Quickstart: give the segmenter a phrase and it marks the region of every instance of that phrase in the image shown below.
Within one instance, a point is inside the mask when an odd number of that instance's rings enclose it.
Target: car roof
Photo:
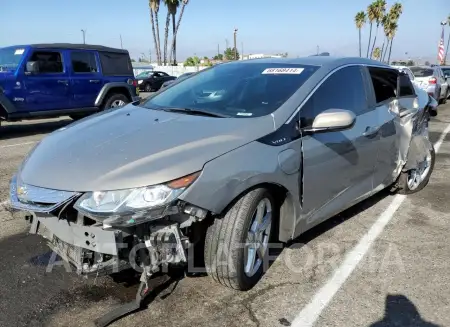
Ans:
[[[392,67],[379,61],[374,60],[365,58],[355,57],[342,57],[320,56],[310,56],[312,57],[289,58],[262,58],[245,60],[233,61],[225,63],[223,64],[251,64],[255,63],[278,64],[291,64],[306,65],[319,66],[326,67],[330,69],[344,65],[350,64],[354,64],[376,66],[384,67],[393,69]]]
[[[38,48],[52,49],[67,49],[86,50],[90,50],[108,52],[127,54],[128,54],[128,51],[123,49],[114,48],[98,45],[82,44],[60,43],[50,43],[48,44],[31,44],[28,46],[33,48],[40,49]]]
[[[410,69],[411,66],[404,66],[392,65],[392,67],[400,69]]]

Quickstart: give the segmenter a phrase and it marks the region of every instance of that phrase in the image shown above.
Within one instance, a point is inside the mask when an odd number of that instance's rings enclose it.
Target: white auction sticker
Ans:
[[[260,74],[301,74],[304,69],[305,68],[267,68]]]
[[[22,55],[24,53],[24,49],[16,49],[14,55]]]

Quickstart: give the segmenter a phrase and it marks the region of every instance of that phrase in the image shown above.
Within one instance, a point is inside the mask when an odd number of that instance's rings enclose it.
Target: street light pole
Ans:
[[[86,44],[85,39],[86,30],[82,29],[81,30],[83,38],[83,44]]]
[[[121,49],[123,49],[123,46],[122,37],[120,33],[120,37]]]
[[[234,30],[234,60],[237,60],[237,43],[236,45],[237,38],[236,40],[237,36],[237,32],[238,30],[236,27]]]
[[[444,55],[443,60],[443,65],[446,65],[446,60],[448,53],[448,51],[450,43],[450,33],[449,35],[447,45]],[[446,21],[448,20],[445,20],[441,22],[441,24],[444,31],[444,26],[448,23],[449,25],[450,27],[450,20],[449,22]],[[443,43],[445,40],[445,38],[443,34]]]

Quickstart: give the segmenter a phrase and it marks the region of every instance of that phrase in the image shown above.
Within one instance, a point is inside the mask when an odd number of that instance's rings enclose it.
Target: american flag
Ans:
[[[441,37],[438,50],[438,62],[441,64],[445,63],[444,62],[444,29],[443,27]]]

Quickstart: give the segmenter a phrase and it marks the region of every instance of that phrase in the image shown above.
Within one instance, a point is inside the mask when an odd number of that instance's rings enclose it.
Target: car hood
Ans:
[[[273,131],[273,121],[271,116],[250,119],[244,118],[219,118],[172,113],[129,105],[122,108],[94,115],[57,130],[45,138],[33,149],[25,160],[20,170],[20,177],[24,183],[36,186],[58,190],[75,191],[89,191],[123,189],[163,183],[201,170],[205,163],[225,153],[252,141]]]

